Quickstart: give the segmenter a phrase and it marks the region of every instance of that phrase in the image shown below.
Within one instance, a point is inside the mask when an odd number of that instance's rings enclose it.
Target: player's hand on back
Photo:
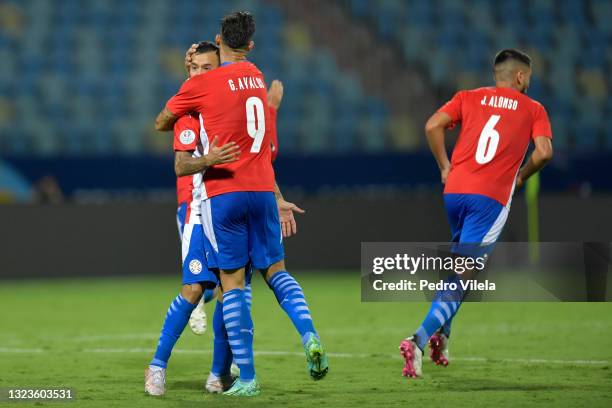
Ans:
[[[219,137],[215,136],[210,146],[208,154],[206,156],[208,160],[210,166],[227,163],[234,162],[239,160],[240,152],[240,147],[234,142],[230,142],[222,146],[217,146]]]
[[[278,110],[280,106],[283,96],[284,90],[282,82],[279,80],[273,80],[268,90],[267,95],[267,99],[268,105]]]
[[[289,237],[297,233],[297,225],[294,216],[294,212],[301,214],[306,212],[293,203],[285,201],[284,199],[277,199],[277,202],[279,210],[279,215],[283,237]]]

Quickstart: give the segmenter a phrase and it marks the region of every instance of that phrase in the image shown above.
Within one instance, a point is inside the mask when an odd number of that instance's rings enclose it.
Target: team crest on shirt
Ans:
[[[195,274],[199,274],[202,270],[202,264],[199,260],[193,259],[189,264],[189,269],[191,273]]]
[[[189,129],[185,129],[187,130],[182,131],[179,136],[180,141],[182,144],[187,145],[193,143],[196,137],[196,136],[195,132]]]

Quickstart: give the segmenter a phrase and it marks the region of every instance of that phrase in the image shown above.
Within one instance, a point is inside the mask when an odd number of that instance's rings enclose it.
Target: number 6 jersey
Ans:
[[[438,111],[449,115],[452,120],[451,127],[461,123],[461,131],[452,154],[451,167],[445,187],[444,193],[480,194],[494,199],[504,205],[508,203],[512,194],[517,173],[527,151],[531,139],[541,136],[552,138],[551,126],[546,111],[541,104],[512,88],[486,87],[473,90],[460,91]]]
[[[267,93],[263,75],[255,65],[247,61],[221,65],[216,69],[193,77],[185,81],[177,94],[167,102],[166,108],[175,115],[179,117],[191,112],[199,114],[201,142],[204,148],[204,154],[208,153],[210,143],[217,137],[217,147],[233,141],[239,145],[241,153],[238,161],[214,166],[205,171],[202,192],[203,199],[225,193],[243,191],[274,191],[275,178],[271,160],[271,140],[270,131],[272,127],[267,100]]]

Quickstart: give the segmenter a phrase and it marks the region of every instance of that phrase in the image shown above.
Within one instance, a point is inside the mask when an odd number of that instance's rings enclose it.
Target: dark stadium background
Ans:
[[[107,0],[3,0],[0,4],[0,203],[0,278],[38,277],[68,275],[151,273],[179,275],[179,248],[174,218],[176,209],[170,135],[153,131],[154,116],[184,80],[182,60],[187,46],[200,40],[213,39],[223,14],[236,9],[250,10],[257,19],[256,47],[251,58],[262,70],[269,82],[276,77],[284,82],[285,94],[278,118],[280,156],[274,168],[287,198],[306,208],[307,214],[299,217],[299,235],[286,241],[289,266],[295,269],[358,268],[360,241],[446,241],[448,237],[436,165],[428,152],[422,128],[427,117],[457,90],[492,84],[491,60],[498,49],[518,46],[532,56],[535,72],[529,94],[546,106],[553,124],[555,157],[541,175],[540,239],[544,241],[609,241],[612,228],[612,126],[604,119],[612,114],[612,2],[605,0],[484,1],[354,0],[335,1]],[[528,239],[523,192],[518,192],[503,240],[520,241]]]

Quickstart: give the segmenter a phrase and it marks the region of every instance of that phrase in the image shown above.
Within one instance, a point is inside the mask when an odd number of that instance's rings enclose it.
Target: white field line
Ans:
[[[452,357],[454,361],[478,362],[498,362],[520,364],[557,364],[590,365],[606,365],[611,363],[607,360],[571,360],[549,359],[505,358],[490,358],[474,356]],[[126,333],[122,334],[110,334],[90,335],[56,338],[67,341],[82,342],[109,340],[153,340],[158,338],[159,333]],[[77,352],[94,353],[151,353],[153,349],[147,348],[86,348]],[[379,357],[398,359],[400,356],[393,355],[389,355],[361,353],[332,353],[327,354],[333,358],[381,358]],[[0,353],[11,354],[31,354],[47,352],[53,354],[52,350],[45,350],[38,348],[0,347]],[[299,352],[266,350],[256,350],[253,354],[263,356],[303,356],[303,352]],[[211,354],[213,350],[203,349],[176,349],[172,352],[180,354]],[[11,339],[18,342],[18,339]]]
[[[77,342],[97,341],[110,340],[146,340],[155,339],[159,337],[159,333],[133,333],[129,334],[118,334],[96,335],[89,335],[79,336],[68,338],[62,338],[62,340],[71,340]]]
[[[532,364],[559,364],[582,365],[606,365],[611,363],[606,360],[570,360],[548,359],[503,358],[497,359],[496,358],[474,357],[454,357],[451,359],[456,361],[479,362],[498,362],[509,363]],[[87,353],[151,353],[153,349],[145,348],[93,348],[82,350]],[[334,358],[373,358],[382,357],[386,358],[399,359],[399,356],[391,355],[382,355],[362,353],[332,353],[327,356]],[[264,350],[256,350],[253,354],[261,356],[304,356],[303,352],[299,352]],[[187,354],[211,354],[212,350],[205,349],[201,350],[177,349],[172,353]]]
[[[0,353],[16,354],[23,353],[33,354],[34,353],[41,353],[45,350],[38,348],[20,348],[4,347],[0,347]]]
[[[88,353],[149,353],[153,351],[152,349],[144,348],[92,348],[88,349],[84,349],[83,352]],[[301,357],[305,354],[302,352],[280,351],[266,350],[256,350],[253,355],[266,356],[297,356]],[[376,357],[376,355],[361,353],[327,353],[328,356],[334,358],[365,358]],[[190,350],[192,349],[175,349],[172,353],[185,354],[212,354],[212,350],[208,349]]]
[[[578,365],[608,365],[611,361],[603,360],[571,360],[549,359],[506,358],[464,357],[454,357],[451,359],[456,361],[477,362],[496,362],[520,364],[555,364]],[[91,353],[113,353],[117,354],[138,353],[152,353],[152,348],[89,348],[78,352]],[[399,359],[399,356],[361,353],[332,353],[327,356],[334,358],[377,358],[381,357],[393,359]],[[253,352],[257,356],[293,356],[302,357],[304,352],[296,352],[276,350],[258,350]],[[46,351],[39,348],[18,348],[0,347],[0,353],[12,354],[27,353],[42,353]],[[172,353],[181,354],[212,354],[212,350],[206,349],[195,350],[185,349],[175,349]],[[53,353],[51,350],[46,352]]]

